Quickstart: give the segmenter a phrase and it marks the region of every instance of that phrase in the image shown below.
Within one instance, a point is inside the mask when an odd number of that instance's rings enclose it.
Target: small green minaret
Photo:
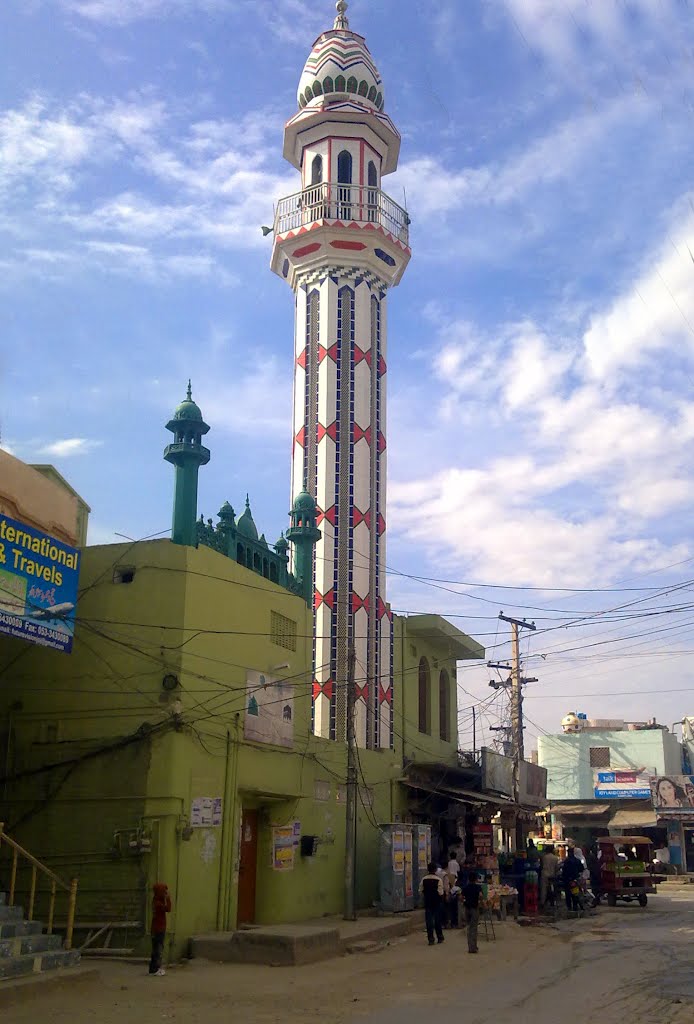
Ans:
[[[315,544],[321,538],[321,533],[316,524],[316,505],[314,500],[307,491],[302,491],[297,495],[290,514],[291,518],[291,526],[285,537],[293,544],[295,555],[294,574],[301,584],[304,598],[309,607],[313,607],[314,600],[313,587],[313,556]]]
[[[174,441],[165,448],[164,458],[176,467],[172,531],[172,539],[174,543],[191,546],[196,545],[196,531],[198,476],[199,467],[208,463],[210,459],[210,451],[202,445],[202,438],[210,429],[203,419],[200,409],[192,399],[191,383],[189,379],[186,398],[175,411],[172,419],[166,424],[166,428],[174,434]]]

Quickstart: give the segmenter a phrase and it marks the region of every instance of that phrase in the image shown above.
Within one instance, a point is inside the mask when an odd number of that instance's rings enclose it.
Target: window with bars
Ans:
[[[286,649],[295,652],[297,648],[297,622],[279,613],[271,611],[271,638],[273,643]]]
[[[596,768],[610,768],[610,747],[590,747],[590,766]]]

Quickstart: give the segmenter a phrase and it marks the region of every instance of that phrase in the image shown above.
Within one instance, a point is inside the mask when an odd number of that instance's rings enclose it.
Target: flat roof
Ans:
[[[455,626],[442,616],[435,614],[420,614],[408,616],[397,616],[403,620],[408,634],[419,636],[444,645],[448,648],[449,653],[459,660],[470,660],[483,659],[485,655],[485,648],[475,640]]]

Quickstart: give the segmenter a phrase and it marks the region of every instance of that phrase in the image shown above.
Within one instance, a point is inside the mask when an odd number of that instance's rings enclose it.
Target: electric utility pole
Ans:
[[[345,867],[344,920],[356,920],[356,873],[355,869],[356,851],[357,785],[358,787],[355,723],[356,688],[355,677],[355,651],[353,644],[349,647],[348,658],[346,709],[347,753]]]
[[[514,798],[517,806],[519,802],[520,782],[520,765],[524,757],[522,681],[521,677],[519,633],[520,628],[524,628],[534,631],[536,627],[534,622],[530,623],[525,620],[521,620],[506,616],[501,611],[499,619],[510,623],[512,632],[511,639],[512,645],[511,668],[511,732],[513,764]],[[516,844],[517,850],[522,844],[522,828],[517,818],[516,827]]]

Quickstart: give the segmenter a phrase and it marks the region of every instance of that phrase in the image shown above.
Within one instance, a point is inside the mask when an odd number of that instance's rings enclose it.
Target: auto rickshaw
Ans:
[[[641,836],[614,836],[597,838],[597,842],[600,852],[601,892],[606,895],[608,906],[615,907],[618,899],[627,902],[637,901],[644,908],[648,902],[648,894],[657,893],[656,885],[665,881],[664,877],[654,874],[652,866],[652,842],[649,838]]]

